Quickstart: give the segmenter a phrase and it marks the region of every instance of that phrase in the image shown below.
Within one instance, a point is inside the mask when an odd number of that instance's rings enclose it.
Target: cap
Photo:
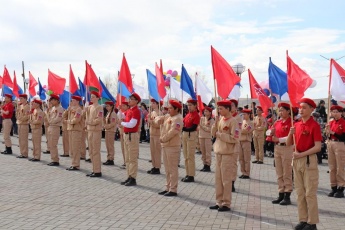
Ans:
[[[27,94],[19,94],[19,98],[23,97],[21,98],[27,98]]]
[[[332,105],[330,109],[331,111],[334,110],[338,110],[339,112],[343,112],[343,107],[342,107],[338,105],[333,105],[333,107]]]
[[[83,100],[82,99],[80,96],[72,95],[71,98],[72,99],[79,101]]]
[[[290,110],[291,107],[290,104],[282,102],[278,104],[278,108],[282,107],[286,109],[286,110]]]
[[[234,103],[237,108],[238,105],[238,101],[234,99],[230,99],[231,102]]]
[[[197,103],[197,100],[190,98],[187,100],[187,103]]]
[[[163,107],[164,110],[168,110],[168,107]]]
[[[260,106],[256,106],[256,108],[262,111],[263,111],[263,108]]]
[[[181,103],[177,102],[179,101],[173,100],[169,100],[169,104],[170,104],[174,107],[181,109],[182,107]]]
[[[302,98],[300,101],[300,103],[305,103],[309,105],[314,108],[316,108],[316,104],[315,103],[312,99],[306,98]]]
[[[204,109],[205,110],[209,110],[207,111],[212,112],[213,109],[209,107],[205,106]]]
[[[60,97],[59,96],[55,94],[51,94],[50,97],[49,101],[50,100],[55,99],[59,101],[60,101]]]
[[[113,106],[114,104],[114,102],[110,101],[105,102],[106,106],[107,105]]]
[[[95,91],[91,91],[90,93],[94,95],[98,98],[100,98],[100,96],[99,92]]]
[[[138,101],[138,104],[141,100],[141,97],[136,93],[134,93],[130,96],[133,97]]]
[[[38,104],[41,105],[42,105],[42,101],[37,99],[34,99],[33,102]]]
[[[251,114],[252,112],[252,110],[248,109],[243,109],[242,112],[243,113]]]
[[[232,101],[228,100],[220,100],[222,101],[218,101],[217,104],[219,106],[231,106]]]
[[[4,94],[4,96],[12,99],[12,94]]]

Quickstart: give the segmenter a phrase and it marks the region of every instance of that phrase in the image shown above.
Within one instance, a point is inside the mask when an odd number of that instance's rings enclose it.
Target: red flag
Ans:
[[[163,74],[163,70],[162,59],[160,59],[160,69],[162,76]]]
[[[249,68],[248,71],[250,86],[251,98],[254,99],[258,99],[263,110],[265,116],[268,115],[268,111],[270,108],[272,104],[271,100],[265,93],[261,87],[257,82],[251,72]]]
[[[123,101],[126,101],[126,97],[125,96],[121,96],[121,95],[119,92],[116,97],[116,107],[119,107]]]
[[[71,94],[73,94],[78,90],[78,86],[73,72],[72,69],[71,65],[70,64],[69,80],[69,90]]]
[[[19,88],[17,84],[16,75],[14,70],[13,88],[13,93],[18,99],[19,97]]]
[[[299,100],[303,98],[305,91],[309,88],[313,81],[311,77],[297,65],[293,62],[291,58],[287,55],[287,75],[288,89],[288,93],[292,106],[296,107],[300,106],[298,104]]]
[[[9,73],[5,65],[3,75],[3,81],[2,83],[7,86],[11,88],[13,88],[13,83]]]
[[[96,89],[100,90],[98,91],[100,94],[100,96],[102,92],[102,88],[98,79],[98,78],[95,73],[90,64],[87,63],[87,61],[85,61],[86,65],[86,72],[84,80],[84,83],[86,86],[98,88]]]
[[[2,85],[3,79],[0,75],[0,88],[2,88]]]
[[[202,116],[202,113],[204,109],[205,108],[200,95],[197,95],[197,104],[200,116]]]
[[[48,69],[48,89],[54,92],[54,94],[62,94],[64,90],[66,82],[66,79],[59,76],[55,74]]]
[[[132,93],[134,91],[133,88],[132,77],[124,54],[123,53],[123,57],[120,71],[119,76],[119,81],[121,81],[127,88],[130,93]]]
[[[29,93],[32,97],[36,95],[37,94],[35,88],[36,85],[38,85],[38,83],[33,76],[29,70]]]
[[[236,75],[232,68],[222,56],[211,46],[212,65],[213,69],[214,79],[216,80],[217,86],[218,95],[224,99],[227,98],[235,85],[241,81],[240,77]]]
[[[160,68],[158,66],[156,62],[155,66],[155,70],[157,81],[157,85],[158,93],[162,100],[166,95],[166,92],[164,78]]]

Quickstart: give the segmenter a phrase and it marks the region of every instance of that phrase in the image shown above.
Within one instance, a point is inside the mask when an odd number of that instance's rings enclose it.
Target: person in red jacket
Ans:
[[[5,101],[0,112],[3,119],[3,136],[6,148],[6,150],[0,153],[5,154],[12,154],[12,144],[10,136],[10,134],[12,127],[12,121],[11,119],[13,115],[14,109],[14,107],[12,103],[12,95],[10,94],[5,94]]]
[[[121,185],[130,186],[136,186],[136,180],[138,169],[139,142],[139,127],[140,123],[141,115],[140,111],[138,107],[138,103],[140,103],[141,99],[137,93],[134,93],[130,96],[128,104],[131,108],[127,111],[125,119],[121,123],[121,127],[123,127],[124,135],[124,145],[125,153],[126,169],[128,177],[125,181],[121,182]]]
[[[344,172],[345,163],[344,159],[345,153],[345,120],[341,116],[343,110],[342,106],[334,105],[330,108],[331,112],[331,116],[335,119],[332,119],[326,127],[326,132],[330,138],[327,143],[328,157],[328,161],[330,178],[330,182],[332,191],[327,195],[330,197],[340,198],[344,197],[345,177],[345,170]]]

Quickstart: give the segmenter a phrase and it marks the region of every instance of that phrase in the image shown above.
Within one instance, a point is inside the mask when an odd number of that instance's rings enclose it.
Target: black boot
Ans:
[[[6,147],[6,151],[1,154],[12,154],[12,150],[11,147]]]
[[[160,174],[160,169],[158,168],[154,168],[151,173],[152,174]]]
[[[344,196],[344,187],[338,187],[337,191],[334,195],[335,198],[343,198]]]
[[[335,186],[331,187],[332,191],[328,194],[328,197],[334,197],[334,196],[337,191],[337,186]]]
[[[130,176],[130,180],[124,185],[127,186],[136,186],[137,184],[136,183],[136,179],[135,179],[131,177]]]
[[[205,171],[205,169],[207,165],[203,165],[205,166],[199,171]]]
[[[209,165],[205,165],[204,168],[204,170],[202,171],[206,172],[210,172],[211,170]]]
[[[235,184],[235,181],[232,181],[232,192],[236,192],[234,184]]]
[[[0,153],[2,154],[6,154],[7,152],[7,146],[5,150]]]
[[[282,205],[290,205],[291,203],[290,197],[291,193],[292,192],[286,192],[284,198],[279,204]]]
[[[279,197],[275,200],[272,201],[273,204],[279,204],[284,198],[284,193],[279,193]]]

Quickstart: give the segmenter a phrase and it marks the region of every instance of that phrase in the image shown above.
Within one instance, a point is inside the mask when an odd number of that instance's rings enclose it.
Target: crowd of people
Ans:
[[[316,229],[316,225],[319,221],[317,199],[319,154],[322,153],[322,143],[326,145],[329,168],[331,192],[327,196],[338,198],[344,197],[345,177],[345,130],[344,109],[337,105],[331,105],[331,119],[327,120],[327,116],[323,100],[317,106],[313,100],[306,98],[301,99],[299,108],[292,108],[289,103],[279,102],[277,111],[271,111],[266,117],[262,107],[252,104],[243,108],[238,107],[238,101],[233,99],[216,101],[216,109],[205,105],[203,111],[198,111],[197,100],[189,99],[184,109],[182,102],[172,99],[166,105],[151,98],[149,107],[141,101],[140,95],[134,93],[125,101],[121,101],[118,108],[110,101],[106,102],[104,107],[99,104],[100,96],[98,92],[92,90],[89,102],[83,105],[81,96],[71,96],[70,106],[65,111],[61,106],[59,96],[52,94],[46,104],[36,98],[29,103],[26,94],[19,95],[19,102],[13,103],[11,94],[5,94],[5,100],[1,107],[2,126],[5,149],[1,154],[12,154],[11,131],[14,125],[11,119],[15,116],[19,140],[20,155],[16,158],[28,159],[33,162],[40,161],[42,133],[45,133],[47,148],[43,153],[51,155],[51,161],[47,166],[59,166],[59,157],[71,157],[71,166],[65,170],[72,171],[80,170],[80,159],[92,162],[92,171],[85,176],[92,177],[102,177],[101,146],[102,132],[104,132],[107,154],[107,159],[102,165],[114,165],[114,141],[118,131],[123,159],[122,167],[126,169],[127,177],[120,184],[126,186],[137,186],[139,143],[146,140],[150,144],[152,168],[147,171],[148,174],[161,174],[162,160],[166,177],[165,189],[159,195],[178,196],[178,169],[182,150],[185,168],[185,175],[181,181],[185,183],[192,183],[197,180],[195,162],[196,150],[200,151],[203,164],[202,172],[210,172],[212,168],[212,150],[215,157],[215,205],[208,208],[221,212],[230,211],[232,192],[236,192],[235,183],[237,179],[250,179],[251,164],[264,164],[266,150],[274,157],[277,181],[277,198],[272,200],[272,204],[291,205],[291,192],[295,189],[297,196],[298,216],[299,222],[294,229]],[[31,130],[33,148],[32,157],[29,157],[28,140],[29,131]],[[57,146],[60,136],[62,137],[63,153],[59,155]],[[256,158],[251,162],[252,150]],[[237,176],[239,164],[241,175]],[[89,159],[86,159],[88,149]]]

